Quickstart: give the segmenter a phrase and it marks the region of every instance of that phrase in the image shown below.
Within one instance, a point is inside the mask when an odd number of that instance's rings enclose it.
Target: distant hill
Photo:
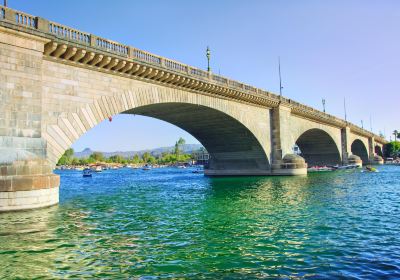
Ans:
[[[137,154],[141,156],[142,155],[146,152],[150,153],[154,156],[158,156],[165,152],[173,152],[174,150],[174,146],[169,146],[171,147],[162,147],[151,149],[142,150],[136,151],[124,151],[106,152],[102,152],[104,156],[108,158],[109,157],[115,155],[120,155],[124,157],[128,158],[132,157]],[[191,153],[200,149],[203,146],[200,144],[183,144],[180,149],[185,153]],[[86,148],[80,152],[76,152],[75,151],[74,156],[78,158],[82,158],[89,157],[94,151],[89,148]]]

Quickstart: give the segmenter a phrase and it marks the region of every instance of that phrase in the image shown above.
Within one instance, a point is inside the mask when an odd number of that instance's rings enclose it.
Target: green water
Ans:
[[[99,278],[124,279],[190,278],[195,279],[253,279],[257,278],[308,279],[400,279],[400,168],[393,166],[379,167],[381,173],[341,172],[309,175],[305,177],[208,178],[185,169],[161,169],[149,171],[126,169],[105,171],[90,178],[82,178],[80,171],[61,171],[60,205],[35,211],[0,214],[0,278],[11,279]]]

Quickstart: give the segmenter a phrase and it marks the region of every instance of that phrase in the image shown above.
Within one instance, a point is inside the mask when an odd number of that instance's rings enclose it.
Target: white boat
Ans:
[[[96,172],[102,172],[102,170],[103,170],[101,166],[96,166],[94,170]]]
[[[359,165],[353,164],[349,164],[351,165],[336,166],[334,167],[339,170],[343,170],[354,169],[359,168]]]

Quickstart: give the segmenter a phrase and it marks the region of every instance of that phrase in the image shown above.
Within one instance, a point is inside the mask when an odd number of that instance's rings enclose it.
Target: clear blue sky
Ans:
[[[364,119],[364,127],[369,128],[371,115],[373,132],[385,131],[388,139],[391,131],[400,128],[398,117],[400,99],[399,95],[400,43],[399,29],[400,23],[400,1],[378,1],[372,0],[352,1],[346,0],[318,1],[270,1],[264,0],[198,1],[176,0],[163,1],[99,0],[70,0],[66,1],[42,0],[32,1],[8,0],[10,7],[53,20],[69,26],[202,68],[206,67],[205,49],[208,44],[212,52],[212,68],[214,72],[275,92],[279,92],[279,83],[277,61],[281,56],[284,96],[320,109],[322,108],[321,99],[325,97],[327,112],[344,118],[343,98],[346,97],[349,121],[359,125]],[[115,118],[112,123],[104,123],[94,128],[72,146],[77,150],[87,147],[103,151],[139,149],[170,145],[180,136],[185,137],[188,143],[196,143],[195,139],[179,129],[164,122],[142,117],[124,116]]]

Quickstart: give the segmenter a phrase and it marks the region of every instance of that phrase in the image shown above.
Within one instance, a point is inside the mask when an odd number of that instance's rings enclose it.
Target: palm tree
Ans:
[[[395,138],[395,143],[397,140],[398,135],[399,137],[399,132],[396,130],[395,129],[393,133]]]

